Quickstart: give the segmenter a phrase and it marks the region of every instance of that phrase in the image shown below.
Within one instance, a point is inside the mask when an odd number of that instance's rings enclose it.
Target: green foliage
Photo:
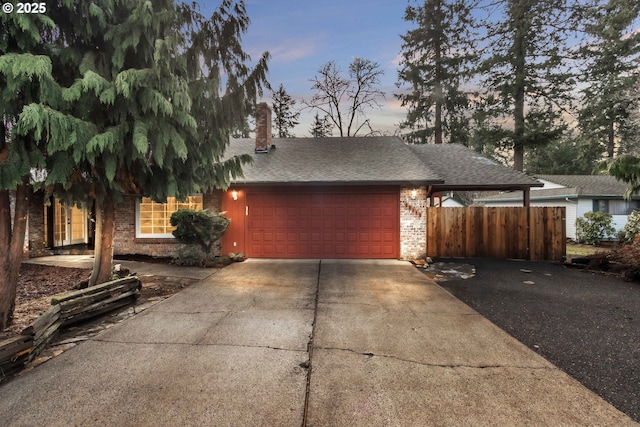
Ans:
[[[172,263],[177,265],[184,266],[201,266],[206,256],[199,245],[191,244],[185,244],[183,245],[179,245],[176,249],[173,256]]]
[[[171,233],[181,241],[187,244],[197,244],[205,254],[210,254],[213,244],[223,236],[230,224],[230,220],[224,217],[224,213],[215,214],[207,210],[200,210],[182,209],[173,213],[170,219],[171,225],[177,228]]]
[[[395,94],[404,107],[408,108],[407,118],[400,124],[400,129],[410,129],[405,139],[413,143],[425,143],[430,142],[441,143],[445,140],[464,143],[466,139],[468,117],[466,113],[469,107],[468,94],[464,93],[462,86],[467,81],[472,63],[476,60],[475,43],[477,36],[470,3],[466,0],[425,0],[422,5],[406,7],[404,20],[415,24],[416,28],[409,30],[403,37],[401,68],[398,74],[400,88],[405,83],[410,85],[410,91]]]
[[[595,212],[589,211],[584,214],[584,217],[577,218],[576,223],[576,228],[577,240],[582,243],[595,245],[599,243],[603,240],[607,239],[613,236],[615,229],[612,224],[613,220],[611,214],[600,212]]]
[[[629,140],[640,131],[640,126],[631,122],[628,117],[635,106],[632,97],[627,96],[630,90],[639,82],[638,63],[640,52],[640,34],[637,30],[637,20],[640,15],[640,2],[621,0],[601,0],[586,8],[584,13],[585,31],[589,41],[581,46],[579,53],[585,64],[580,75],[580,80],[585,83],[581,101],[582,106],[579,116],[579,122],[582,132],[593,137],[609,158],[629,151]]]
[[[531,147],[525,154],[526,173],[534,175],[539,174],[562,175],[590,175],[601,156],[601,151],[597,149],[588,141],[578,139],[566,138],[559,139],[561,140],[551,142],[545,145]]]
[[[332,129],[333,127],[330,122],[328,117],[326,115],[321,118],[317,112],[314,117],[314,120],[309,131],[312,137],[317,138],[321,138],[330,137],[332,134]]]
[[[293,111],[296,101],[287,93],[282,84],[280,84],[278,90],[273,92],[273,101],[272,105],[274,114],[273,122],[274,122],[278,138],[291,138],[295,136],[289,131],[294,128],[299,122],[300,112],[295,112]]]
[[[633,195],[640,193],[640,157],[636,157],[631,155],[624,155],[610,161],[603,162],[598,166],[597,170],[601,172],[605,172],[628,184],[628,186],[623,196],[626,200],[630,200]]]
[[[484,119],[494,127],[508,128],[504,125],[509,122],[510,133],[500,140],[500,148],[513,151],[513,168],[524,171],[524,152],[534,145],[552,140],[558,124],[562,127],[561,114],[570,105],[571,93],[575,80],[566,66],[565,59],[568,55],[567,33],[577,28],[571,20],[573,2],[558,2],[551,0],[518,0],[499,2],[490,6],[487,20],[482,24],[487,30],[488,51],[478,70],[482,75],[484,90],[482,97],[496,100],[486,103],[485,113],[489,115]],[[537,123],[554,123],[552,127],[546,129]]]
[[[627,222],[623,228],[618,234],[618,238],[621,244],[633,244],[637,239],[640,235],[640,211],[633,211],[628,217]]]

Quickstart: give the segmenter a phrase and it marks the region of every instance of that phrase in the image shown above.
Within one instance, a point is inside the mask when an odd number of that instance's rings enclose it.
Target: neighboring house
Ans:
[[[486,159],[469,149],[456,144],[409,146],[398,137],[313,138],[271,139],[270,124],[270,110],[265,103],[258,106],[256,139],[233,139],[225,155],[251,154],[254,162],[243,167],[244,178],[238,180],[227,190],[193,196],[182,203],[170,198],[166,203],[160,204],[144,198],[129,197],[117,207],[114,247],[115,254],[142,254],[156,256],[171,256],[176,246],[169,220],[172,212],[183,207],[226,212],[232,223],[218,249],[219,253],[244,252],[250,257],[289,258],[372,258],[411,259],[424,254],[426,247],[426,208],[442,195],[452,191],[479,190],[520,190],[529,194],[531,187],[542,185],[532,178]],[[30,249],[45,241],[39,233],[29,234]]]
[[[631,201],[625,201],[622,196],[626,190],[627,185],[608,175],[537,175],[538,180],[544,184],[544,187],[532,189],[530,194],[531,206],[561,206],[566,208],[566,234],[568,238],[576,239],[576,219],[591,211],[599,211],[612,214],[615,230],[621,230],[627,222],[628,215],[635,210],[640,210],[640,195],[635,195]],[[519,206],[522,202],[522,192],[514,191],[475,199],[476,204],[481,204],[487,206]]]

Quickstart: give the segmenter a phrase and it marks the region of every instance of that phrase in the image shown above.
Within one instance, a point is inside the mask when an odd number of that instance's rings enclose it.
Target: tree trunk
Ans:
[[[15,189],[16,200],[12,225],[10,205],[10,195],[8,190],[0,191],[0,244],[5,249],[0,252],[0,332],[12,324],[16,299],[17,283],[23,254],[30,190],[28,184],[23,182]]]
[[[115,225],[115,204],[112,192],[108,191],[105,195],[96,198],[96,229],[94,259],[94,264],[92,273],[89,284],[91,286],[111,280],[112,276],[113,246],[113,240]]]
[[[615,137],[614,120],[610,120],[608,127],[607,153],[607,157],[610,159],[614,157],[615,141]]]

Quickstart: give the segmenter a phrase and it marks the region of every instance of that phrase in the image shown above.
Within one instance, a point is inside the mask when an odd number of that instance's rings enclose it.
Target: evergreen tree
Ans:
[[[294,128],[299,123],[298,119],[300,115],[300,112],[294,112],[293,109],[296,102],[286,91],[283,85],[281,83],[278,90],[273,92],[273,105],[274,119],[273,119],[278,138],[291,138],[295,136],[289,131]]]
[[[563,62],[567,50],[566,33],[575,29],[567,3],[575,0],[504,0],[490,6],[490,18],[485,24],[488,32],[486,41],[488,54],[479,70],[484,76],[485,96],[495,97],[500,102],[492,103],[490,111],[501,126],[505,123],[513,122],[506,145],[500,148],[513,150],[513,167],[521,172],[524,167],[524,152],[527,147],[553,141],[558,131],[552,119],[561,117],[559,113],[568,107],[574,80]],[[527,132],[527,123],[533,124],[533,120],[527,120],[527,110],[535,109],[537,117],[553,127],[547,129],[537,125],[538,133]],[[561,129],[565,124],[559,123]],[[496,10],[499,5],[502,9]]]
[[[398,87],[405,83],[411,85],[411,91],[395,95],[408,110],[407,118],[400,124],[400,129],[408,129],[412,131],[406,136],[410,142],[425,143],[432,141],[438,144],[448,140],[452,142],[465,142],[468,132],[466,111],[468,107],[468,98],[461,88],[462,84],[469,75],[471,65],[475,58],[474,43],[476,36],[473,31],[474,25],[470,7],[467,0],[425,0],[421,6],[410,6],[406,8],[404,19],[417,25],[403,36],[402,59]]]
[[[607,172],[607,173],[628,184],[628,186],[624,194],[625,199],[630,200],[633,195],[640,194],[640,157],[626,154],[600,164],[598,170]]]
[[[327,115],[321,118],[317,112],[316,112],[310,131],[311,136],[315,138],[324,138],[332,136],[332,129],[333,127]]]
[[[45,14],[33,14],[1,13],[0,18],[0,331],[11,325],[15,306],[16,290],[24,243],[29,200],[32,195],[32,184],[39,184],[31,179],[31,171],[46,169],[46,144],[27,135],[19,135],[15,133],[16,124],[26,106],[46,102],[52,110],[61,104],[60,90],[53,78],[53,62],[51,57],[56,48],[50,44],[56,27],[54,21]],[[13,213],[10,207],[12,197],[14,201]]]
[[[247,156],[221,160],[231,132],[243,125],[265,80],[267,54],[252,69],[245,64],[251,59],[241,48],[240,37],[247,27],[248,19],[243,2],[224,0],[209,20],[200,14],[196,5],[174,4],[169,0],[114,2],[110,0],[97,0],[90,3],[66,2],[50,6],[47,14],[58,27],[52,33],[56,46],[50,50],[55,57],[52,75],[57,79],[49,86],[36,86],[33,92],[40,94],[40,99],[27,100],[11,114],[15,124],[11,130],[10,141],[31,141],[47,149],[41,152],[42,162],[25,162],[28,157],[18,152],[17,161],[29,164],[22,168],[47,167],[46,187],[76,200],[89,194],[97,199],[96,253],[92,282],[98,283],[111,278],[112,245],[116,204],[124,194],[144,195],[161,202],[169,196],[183,198],[190,194],[228,186],[232,178],[241,174],[241,165],[251,159]],[[2,73],[10,88],[29,77],[31,66],[13,67],[12,74]],[[31,74],[46,73],[47,67],[35,67]],[[11,28],[19,34],[25,26],[13,23]],[[2,55],[0,62],[11,60],[12,56]],[[32,38],[41,33],[35,25]]]
[[[629,120],[629,113],[633,109],[634,99],[628,95],[640,78],[640,34],[635,26],[640,15],[640,2],[621,0],[601,0],[587,9],[585,31],[587,37],[579,52],[581,57],[587,64],[586,70],[581,73],[580,79],[586,86],[582,91],[583,97],[579,120],[580,126],[584,134],[594,138],[609,158],[629,151],[632,140],[640,131],[640,127]]]

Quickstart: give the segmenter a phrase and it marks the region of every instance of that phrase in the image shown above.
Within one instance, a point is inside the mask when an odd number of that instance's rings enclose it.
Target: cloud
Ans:
[[[318,47],[321,43],[321,37],[316,36],[305,39],[293,38],[285,39],[274,45],[272,45],[265,49],[269,51],[274,63],[279,62],[287,63],[300,60],[314,55],[318,49]]]

